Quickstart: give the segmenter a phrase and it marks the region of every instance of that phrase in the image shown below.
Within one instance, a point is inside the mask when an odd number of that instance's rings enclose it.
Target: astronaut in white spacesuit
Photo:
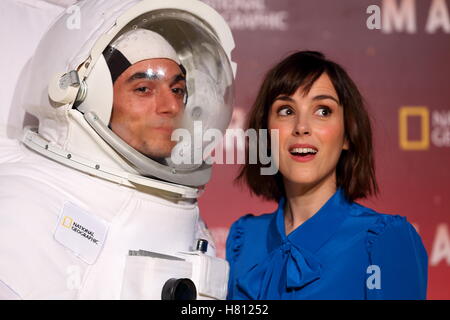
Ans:
[[[204,129],[225,130],[230,120],[235,68],[230,57],[234,44],[230,30],[220,15],[208,6],[197,0],[100,0],[78,2],[82,20],[79,29],[68,29],[63,14],[43,37],[16,90],[21,93],[19,104],[39,120],[39,128],[25,128],[21,146],[15,156],[0,164],[0,298],[43,299],[221,299],[226,297],[228,266],[224,260],[215,258],[212,240],[199,215],[197,198],[210,177],[211,167],[206,161],[177,164],[173,161],[174,151],[194,156],[198,150],[185,141],[171,141],[172,132],[178,128],[193,130],[193,121],[200,121]]]

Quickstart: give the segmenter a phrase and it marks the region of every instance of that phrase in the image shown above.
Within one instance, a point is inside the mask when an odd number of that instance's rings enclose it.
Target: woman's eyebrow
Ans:
[[[319,95],[314,97],[311,99],[315,101],[319,100],[323,100],[330,99],[334,101],[338,104],[340,104],[338,100],[334,97],[330,95]],[[292,97],[284,95],[281,95],[275,99],[275,101],[280,100],[282,101],[295,102],[295,101]]]
[[[291,102],[295,102],[295,100],[289,96],[283,95],[279,96],[274,100],[276,101],[278,100]]]
[[[313,100],[315,101],[319,100],[323,100],[330,99],[334,101],[339,105],[340,105],[339,101],[334,97],[330,95],[320,95],[313,97],[312,101]]]

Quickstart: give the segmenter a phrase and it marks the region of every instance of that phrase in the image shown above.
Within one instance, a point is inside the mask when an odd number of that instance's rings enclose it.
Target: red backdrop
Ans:
[[[364,95],[373,121],[377,175],[381,191],[379,196],[361,202],[381,212],[406,216],[416,227],[422,237],[429,256],[429,276],[428,299],[450,299],[450,197],[450,18],[450,0],[347,0],[343,1],[327,0],[304,1],[300,0],[208,0],[226,19],[232,28],[236,44],[232,59],[238,63],[235,109],[232,127],[242,127],[245,116],[253,101],[264,74],[272,65],[296,50],[318,50],[345,67]],[[215,165],[212,179],[200,201],[202,213],[217,242],[219,254],[224,256],[224,246],[229,226],[240,216],[250,212],[257,214],[273,211],[277,205],[251,196],[247,190],[232,184],[237,172],[238,165]]]

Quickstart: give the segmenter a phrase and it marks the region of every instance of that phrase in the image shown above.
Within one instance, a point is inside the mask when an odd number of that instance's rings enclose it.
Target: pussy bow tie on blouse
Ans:
[[[282,245],[272,251],[266,259],[260,263],[252,267],[243,277],[239,279],[237,284],[240,290],[250,299],[280,299],[282,292],[291,289],[299,289],[307,285],[320,278],[320,264],[314,256],[306,250],[296,246],[288,240],[285,240]]]
[[[327,201],[319,211],[287,236],[285,231],[284,220],[285,197],[280,199],[274,223],[269,226],[275,236],[269,239],[269,243],[282,243],[268,254],[265,259],[252,267],[249,271],[237,279],[237,287],[249,299],[281,299],[288,298],[289,291],[301,288],[319,279],[321,275],[321,265],[314,254],[319,248],[323,246],[338,229],[347,216],[347,212],[351,212],[351,204],[346,200],[342,189],[338,189],[334,195]]]

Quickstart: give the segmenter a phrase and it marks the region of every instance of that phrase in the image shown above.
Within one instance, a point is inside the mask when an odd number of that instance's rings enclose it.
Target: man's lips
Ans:
[[[172,133],[174,130],[174,128],[172,127],[157,127],[153,129],[159,131],[160,131],[168,133]]]
[[[313,145],[307,144],[294,144],[290,146],[289,146],[288,150],[291,158],[295,161],[300,162],[307,162],[313,160],[318,152],[318,148]]]

